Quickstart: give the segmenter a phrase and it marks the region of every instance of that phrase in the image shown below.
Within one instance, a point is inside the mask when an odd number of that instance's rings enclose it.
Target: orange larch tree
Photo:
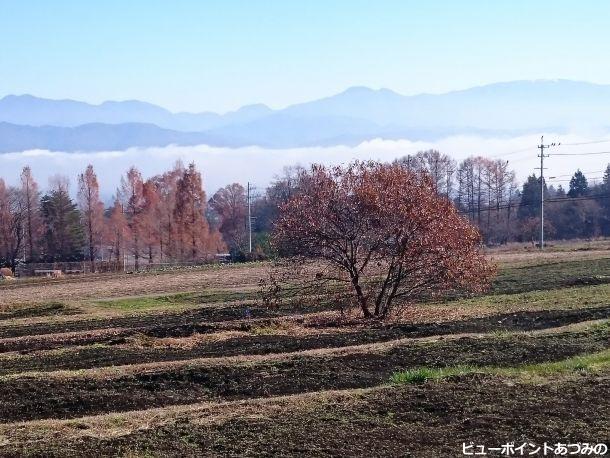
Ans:
[[[123,202],[116,196],[113,205],[108,212],[108,217],[104,226],[104,239],[110,241],[112,248],[110,256],[111,261],[113,257],[118,266],[123,266],[124,245],[127,237],[129,236],[127,220],[125,216]]]
[[[143,196],[144,200],[142,218],[142,234],[147,251],[149,265],[153,263],[155,251],[160,244],[162,226],[161,221],[162,210],[161,209],[161,201],[156,182],[152,180],[148,180],[144,183],[143,190]]]
[[[86,240],[88,258],[93,268],[95,259],[97,255],[101,242],[104,220],[104,207],[99,195],[99,185],[98,180],[92,165],[88,165],[85,171],[78,176],[78,190],[77,194],[79,207]]]
[[[25,235],[26,259],[33,260],[38,253],[38,246],[42,232],[42,223],[40,211],[40,194],[37,182],[34,179],[30,167],[27,166],[23,168],[21,175],[21,197],[25,220]]]
[[[209,201],[210,206],[219,217],[219,230],[222,235],[224,240],[231,249],[237,251],[245,251],[247,239],[247,198],[245,189],[241,184],[233,183],[218,190]]]
[[[144,182],[141,174],[135,167],[131,167],[128,171],[125,177],[121,178],[121,185],[120,194],[122,198],[124,206],[124,212],[131,237],[131,244],[130,242],[131,251],[134,257],[135,269],[139,270],[139,261],[141,257],[141,251],[143,247],[143,237],[142,235],[143,229],[144,191]]]
[[[177,162],[173,169],[151,179],[155,184],[160,199],[159,206],[159,222],[160,226],[159,243],[159,255],[162,261],[164,256],[169,259],[175,259],[177,252],[176,233],[177,229],[174,212],[176,204],[177,183],[184,173],[184,167],[181,162]]]
[[[196,169],[195,164],[191,163],[184,171],[182,177],[177,181],[176,202],[174,210],[174,215],[177,225],[177,231],[182,259],[188,259],[195,261],[205,254],[208,244],[208,240],[210,232],[207,221],[205,217],[206,203],[206,197],[203,189],[201,175]]]

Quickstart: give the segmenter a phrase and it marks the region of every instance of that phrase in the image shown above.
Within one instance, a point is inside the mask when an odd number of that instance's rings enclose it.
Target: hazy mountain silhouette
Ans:
[[[122,150],[132,147],[166,146],[172,144],[192,145],[218,142],[204,132],[189,133],[179,132],[161,128],[152,124],[135,123],[109,124],[93,123],[75,127],[41,126],[25,126],[1,122],[0,127],[0,152],[2,153],[35,149],[45,149],[53,151],[64,151],[69,152],[82,151],[86,152],[101,151]]]
[[[441,94],[402,95],[387,89],[374,90],[364,87],[354,87],[333,96],[276,110],[263,105],[250,105],[229,113],[173,113],[161,107],[140,101],[106,102],[96,105],[70,100],[50,100],[27,95],[7,96],[0,100],[0,151],[17,151],[34,148],[71,151],[91,151],[141,146],[188,145],[203,143],[218,146],[234,146],[257,145],[268,147],[291,147],[358,143],[371,138],[430,140],[458,134],[509,135],[550,130],[559,133],[586,128],[606,131],[610,117],[610,86],[564,80],[542,80],[499,83]]]
[[[252,121],[271,112],[269,108],[262,104],[246,106],[236,111],[221,115],[212,112],[194,113],[173,113],[161,107],[145,102],[135,100],[125,101],[109,101],[96,105],[70,100],[53,100],[35,97],[30,95],[10,95],[0,99],[0,121],[15,124],[35,126],[44,126],[49,125],[63,127],[74,127],[86,124],[98,123],[109,124],[137,123],[154,124],[163,128],[187,131],[203,131],[229,124],[237,124]]]

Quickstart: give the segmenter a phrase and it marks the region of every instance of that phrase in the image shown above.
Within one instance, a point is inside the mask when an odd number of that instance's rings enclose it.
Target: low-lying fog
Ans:
[[[503,158],[510,161],[520,183],[539,166],[537,145],[541,139],[536,135],[512,138],[483,138],[471,136],[457,136],[434,142],[423,142],[372,140],[353,147],[342,146],[284,149],[266,149],[258,147],[232,148],[218,148],[205,145],[195,146],[173,146],[149,148],[134,148],[122,151],[86,153],[70,153],[35,150],[23,152],[0,154],[0,176],[9,184],[17,184],[20,171],[26,165],[30,166],[42,190],[46,188],[49,177],[59,173],[69,177],[74,192],[76,177],[89,163],[93,165],[98,175],[103,196],[107,201],[114,192],[120,181],[120,177],[130,166],[136,165],[146,178],[171,168],[178,159],[186,164],[194,161],[203,175],[205,189],[210,194],[220,187],[233,182],[245,183],[249,181],[262,190],[277,174],[281,174],[283,167],[297,164],[306,165],[313,163],[338,164],[357,159],[373,159],[387,161],[422,150],[437,149],[459,161],[471,155],[480,155],[494,159]],[[547,177],[557,177],[548,182],[568,188],[570,175],[579,167],[592,183],[596,177],[601,177],[606,166],[610,161],[610,154],[570,156],[551,156],[545,163]],[[560,135],[546,134],[544,143],[561,141],[564,145],[552,149],[549,153],[585,153],[610,151],[610,143],[574,135]]]

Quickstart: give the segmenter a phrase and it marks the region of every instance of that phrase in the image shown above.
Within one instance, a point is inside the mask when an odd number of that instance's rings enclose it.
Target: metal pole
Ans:
[[[541,137],[540,152],[541,150],[540,157],[541,163],[540,167],[541,173],[540,172],[541,188],[541,222],[540,245],[540,249],[543,250],[544,248],[544,150],[545,146],[543,142],[543,136]]]
[[[252,251],[252,231],[251,204],[251,191],[250,184],[248,181],[247,186],[247,192],[248,214],[248,219],[249,241],[249,253],[253,252]]]
[[[541,138],[541,143],[538,147],[540,150],[540,174],[541,202],[541,212],[540,243],[540,249],[543,250],[544,248],[544,190],[545,186],[544,179],[544,158],[549,156],[544,153],[545,149],[548,149],[552,147],[560,146],[562,143],[553,143],[545,145],[544,142],[544,135]]]

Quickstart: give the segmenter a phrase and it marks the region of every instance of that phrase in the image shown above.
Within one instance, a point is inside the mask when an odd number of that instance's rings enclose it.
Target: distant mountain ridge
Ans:
[[[540,80],[498,83],[440,94],[402,95],[388,89],[375,90],[365,87],[353,87],[332,96],[275,110],[261,104],[246,106],[223,115],[211,112],[193,113],[173,113],[166,109],[149,103],[133,100],[119,102],[111,101],[95,105],[72,100],[50,100],[27,95],[8,95],[0,100],[0,152],[18,151],[35,148],[68,151],[97,151],[142,146],[190,145],[205,143],[214,146],[240,146],[255,145],[274,148],[336,145],[341,144],[351,145],[375,138],[422,140],[433,140],[452,135],[468,134],[481,135],[512,135],[549,130],[561,133],[585,127],[607,130],[610,123],[610,86],[566,80]]]
[[[94,123],[113,124],[133,123],[154,124],[163,128],[187,131],[203,131],[229,124],[243,123],[252,121],[271,112],[271,109],[262,104],[245,106],[236,111],[221,115],[212,112],[192,113],[173,113],[166,109],[153,104],[136,100],[120,101],[107,101],[97,105],[71,100],[54,100],[27,95],[8,95],[0,100],[0,121],[20,125],[41,126],[76,127],[81,125]]]

